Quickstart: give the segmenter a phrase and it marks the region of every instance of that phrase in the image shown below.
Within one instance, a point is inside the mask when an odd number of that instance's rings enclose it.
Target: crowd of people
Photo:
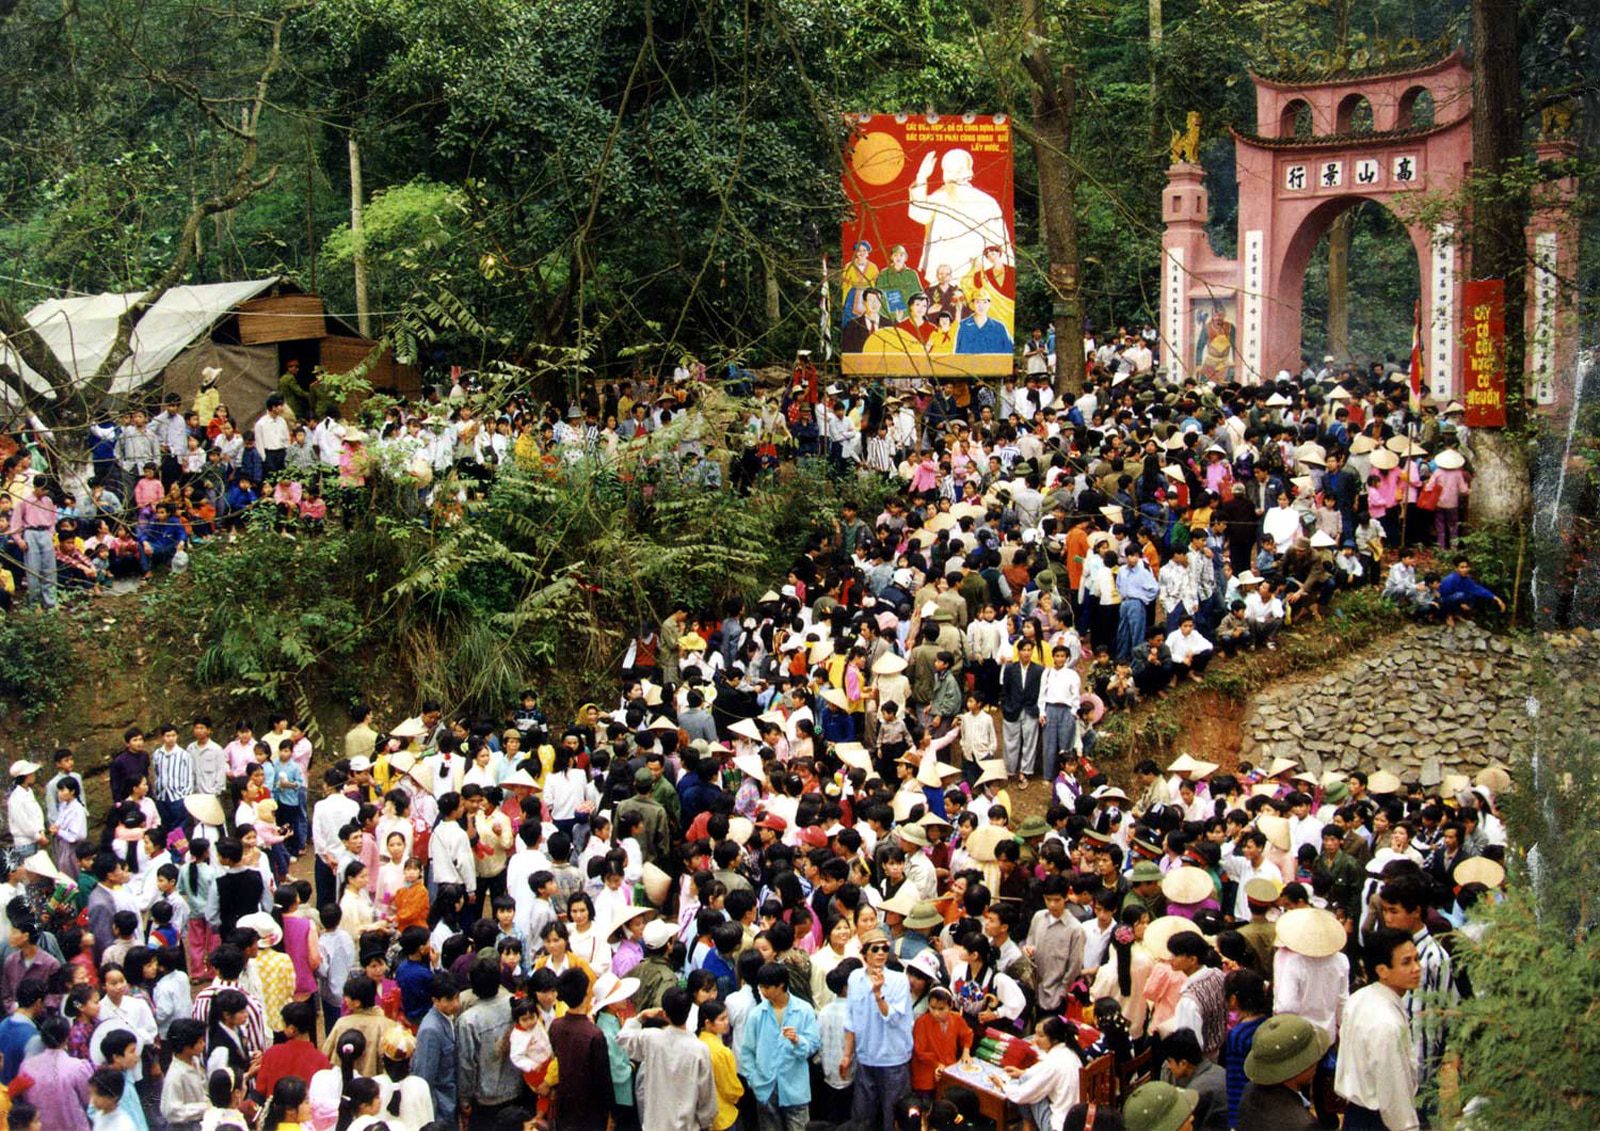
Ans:
[[[129,730],[108,768],[109,806],[92,814],[73,750],[11,764],[0,1061],[13,1127],[111,1131],[238,1127],[327,1131],[644,1127],[645,1131],[982,1126],[981,1100],[1005,1099],[1040,1131],[1422,1127],[1437,1115],[1451,1001],[1470,991],[1450,952],[1481,928],[1470,913],[1504,882],[1499,767],[1426,790],[1386,773],[1313,773],[1292,759],[1224,768],[1186,755],[1113,783],[1094,761],[1098,719],[1178,680],[1202,680],[1214,653],[1274,647],[1286,626],[1319,620],[1340,591],[1370,585],[1422,616],[1468,617],[1497,602],[1463,563],[1446,579],[1417,576],[1417,545],[1452,546],[1469,489],[1470,438],[1453,405],[1409,407],[1402,374],[1309,372],[1261,386],[1161,382],[1138,334],[1092,349],[1085,393],[1065,399],[1039,374],[988,386],[826,385],[807,359],[718,436],[693,424],[705,383],[692,375],[591,387],[569,408],[514,403],[480,418],[468,388],[391,409],[366,432],[280,393],[242,441],[219,403],[124,419],[85,499],[58,499],[21,448],[5,463],[17,548],[5,562],[30,599],[51,600],[41,561],[64,540],[60,505],[108,524],[220,479],[295,525],[331,478],[345,510],[375,474],[403,477],[421,508],[488,491],[504,462],[550,470],[591,458],[709,490],[739,490],[790,458],[826,458],[844,475],[897,477],[902,487],[870,518],[847,502],[768,593],[711,610],[675,606],[630,641],[618,684],[561,722],[531,689],[501,713],[448,713],[436,702],[394,721],[359,706],[341,748],[322,750],[286,715],[214,737],[210,718]],[[1084,1090],[1085,1066],[1107,1063],[1117,1084]],[[165,517],[192,536],[206,529],[176,501]]]

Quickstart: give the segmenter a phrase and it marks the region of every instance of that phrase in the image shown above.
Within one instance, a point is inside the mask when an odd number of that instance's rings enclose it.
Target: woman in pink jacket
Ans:
[[[1398,456],[1387,450],[1380,450],[1373,453],[1370,463],[1371,470],[1367,479],[1367,497],[1369,514],[1380,523],[1390,545],[1401,545],[1398,523],[1403,478]]]
[[[1459,532],[1460,509],[1470,491],[1470,481],[1464,469],[1464,457],[1456,450],[1444,450],[1434,459],[1436,469],[1427,482],[1429,487],[1437,486],[1439,493],[1434,519],[1436,543],[1439,548],[1448,549],[1455,545]]]

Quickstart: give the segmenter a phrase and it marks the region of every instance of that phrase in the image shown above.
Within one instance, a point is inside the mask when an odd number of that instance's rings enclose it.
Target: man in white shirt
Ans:
[[[1221,865],[1224,872],[1238,883],[1234,916],[1241,923],[1248,922],[1251,916],[1244,886],[1251,880],[1262,876],[1283,885],[1283,877],[1276,865],[1264,859],[1267,842],[1266,836],[1258,829],[1251,828],[1242,833],[1235,848],[1233,843],[1224,844]]]
[[[1167,562],[1161,566],[1158,576],[1161,602],[1166,615],[1165,627],[1169,634],[1174,631],[1185,614],[1193,615],[1198,607],[1198,580],[1189,565],[1188,551],[1175,551]]]
[[[1288,938],[1279,938],[1274,952],[1271,984],[1274,1012],[1297,1014],[1321,1028],[1334,1043],[1338,1039],[1341,1021],[1349,996],[1349,959],[1341,952],[1315,957],[1299,953],[1294,947],[1302,942],[1299,934]],[[1332,916],[1330,912],[1319,911],[1316,914]]]
[[[1385,928],[1374,933],[1364,947],[1364,960],[1373,981],[1350,996],[1344,1013],[1342,1039],[1334,1076],[1334,1090],[1348,1102],[1344,1125],[1347,1131],[1414,1131],[1421,1125],[1415,1108],[1416,1068],[1410,1029],[1401,995],[1419,988],[1422,973],[1415,945],[1405,931]]]
[[[323,418],[311,431],[309,438],[318,455],[319,460],[325,469],[335,470],[339,467],[342,450],[342,439],[345,429],[337,417],[330,413]]]
[[[316,858],[314,872],[318,905],[338,901],[335,875],[342,849],[340,830],[359,816],[360,806],[356,801],[341,792],[345,784],[345,772],[333,766],[324,774],[329,793],[313,806],[311,822],[313,846]]]
[[[516,923],[529,922],[536,899],[529,881],[535,872],[551,870],[551,861],[542,848],[542,830],[540,821],[526,821],[518,830],[515,849],[508,861],[505,873],[507,891],[516,904]]]
[[[1077,672],[1068,665],[1069,651],[1065,645],[1056,645],[1052,652],[1053,666],[1043,673],[1040,692],[1040,718],[1044,759],[1044,781],[1054,781],[1062,754],[1073,755],[1076,734],[1076,713],[1081,701],[1081,681]]]
[[[469,904],[476,894],[477,879],[474,855],[468,832],[460,822],[465,808],[463,800],[459,793],[449,792],[439,798],[440,820],[434,830],[429,852],[434,886],[450,883],[460,884],[466,889]]]
[[[920,900],[932,900],[937,893],[937,875],[935,866],[922,850],[929,844],[924,828],[916,824],[905,824],[897,827],[896,832],[902,849],[906,855],[906,880],[916,888]]]
[[[1284,610],[1282,601],[1276,596],[1271,582],[1264,581],[1245,597],[1245,617],[1250,630],[1252,646],[1257,647],[1264,643],[1269,650],[1276,650],[1276,644],[1272,638],[1283,624]]]
[[[1167,637],[1167,646],[1175,672],[1182,671],[1192,681],[1199,682],[1213,655],[1213,644],[1196,631],[1194,615],[1187,613],[1181,616],[1177,632]]]
[[[254,437],[262,456],[265,476],[270,477],[284,469],[290,437],[290,427],[284,416],[284,400],[281,395],[273,394],[266,400],[266,409],[254,426]]]

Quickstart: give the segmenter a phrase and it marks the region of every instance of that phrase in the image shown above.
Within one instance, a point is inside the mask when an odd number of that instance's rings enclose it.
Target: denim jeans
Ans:
[[[895,1066],[867,1066],[858,1062],[856,1066],[855,1089],[852,1107],[852,1118],[874,1124],[886,1131],[893,1129],[893,1111],[895,1103],[910,1091],[909,1063]]]
[[[777,1103],[777,1096],[775,1091],[770,1098],[771,1102],[758,1101],[757,1106],[759,1131],[805,1131],[810,1119],[808,1104],[780,1107]]]
[[[27,599],[29,604],[40,604],[47,608],[53,608],[56,603],[57,564],[53,539],[53,531],[47,528],[29,529],[24,532],[25,552],[25,563],[28,581]]]

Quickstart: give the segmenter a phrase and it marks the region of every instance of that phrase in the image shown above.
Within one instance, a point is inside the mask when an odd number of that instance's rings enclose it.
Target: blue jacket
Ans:
[[[180,521],[170,519],[148,523],[142,538],[150,544],[152,552],[158,553],[174,549],[180,544],[186,543],[188,539],[187,533]]]
[[[263,483],[264,473],[264,461],[259,449],[252,447],[247,447],[242,450],[236,472],[236,477],[247,477],[259,487]]]
[[[1493,603],[1498,599],[1493,592],[1473,579],[1453,570],[1441,579],[1439,591],[1440,603],[1448,611],[1481,602]]]
[[[407,959],[399,964],[395,977],[401,993],[402,1012],[411,1023],[419,1023],[431,1008],[431,996],[430,989],[432,974],[431,966]]]
[[[24,1058],[42,1047],[38,1035],[38,1030],[33,1020],[19,1012],[15,1012],[0,1021],[0,1053],[4,1058],[3,1066],[0,1066],[0,1084],[10,1085],[18,1074]]]
[[[246,509],[260,497],[253,491],[247,491],[236,485],[228,490],[225,497],[227,513],[237,513]]]
[[[743,1030],[738,1051],[738,1062],[758,1103],[766,1103],[776,1086],[779,1108],[809,1104],[811,1097],[809,1061],[822,1047],[814,1008],[791,993],[780,1026],[771,1002],[764,1000],[750,1013]],[[781,1034],[784,1027],[794,1028],[797,1041],[790,1041]]]
[[[412,1057],[411,1072],[431,1085],[434,1098],[435,1118],[449,1122],[454,1121],[457,1107],[457,1084],[458,1062],[455,1029],[452,1021],[430,1007],[418,1028],[416,1046]]]

